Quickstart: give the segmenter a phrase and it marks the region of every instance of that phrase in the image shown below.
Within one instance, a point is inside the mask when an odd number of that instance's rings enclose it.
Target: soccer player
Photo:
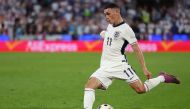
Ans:
[[[113,80],[116,79],[120,79],[125,81],[139,94],[146,93],[159,84],[163,82],[166,83],[172,83],[179,84],[180,82],[175,76],[171,75],[168,74],[164,72],[160,72],[158,76],[156,78],[152,78],[152,74],[151,73],[147,68],[145,62],[144,57],[140,48],[139,48],[137,40],[133,31],[130,26],[126,23],[124,21],[122,17],[121,16],[119,6],[113,3],[110,3],[105,6],[104,11],[105,17],[107,21],[109,24],[106,30],[101,32],[100,34],[103,39],[104,37],[103,48],[103,52],[102,52],[100,68],[95,71],[90,77],[88,81],[85,86],[84,97],[84,109],[92,109],[94,101],[95,101],[95,90],[98,89],[106,89],[111,85]],[[129,44],[130,44],[137,57],[145,76],[147,77],[147,79],[143,84],[137,75],[136,74],[136,73],[129,64],[124,54],[125,50],[125,47]]]

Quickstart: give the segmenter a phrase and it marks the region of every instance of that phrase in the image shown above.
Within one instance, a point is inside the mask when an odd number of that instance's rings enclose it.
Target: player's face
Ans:
[[[105,9],[104,12],[106,20],[108,23],[113,24],[116,22],[118,14],[116,10],[117,9],[107,8],[109,9]]]

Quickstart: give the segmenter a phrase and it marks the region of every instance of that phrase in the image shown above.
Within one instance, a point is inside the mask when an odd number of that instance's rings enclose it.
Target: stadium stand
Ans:
[[[137,35],[138,39],[145,40],[190,40],[190,0],[0,0],[0,32],[1,36],[7,36],[7,40],[13,39],[14,40],[43,40],[47,39],[54,40],[65,40],[69,41],[74,40],[100,40],[93,34],[99,34],[100,31],[106,27],[106,22],[103,15],[101,7],[107,2],[114,1],[118,3],[121,7],[121,12],[126,21],[130,24]],[[60,35],[60,37],[55,37],[55,35]]]

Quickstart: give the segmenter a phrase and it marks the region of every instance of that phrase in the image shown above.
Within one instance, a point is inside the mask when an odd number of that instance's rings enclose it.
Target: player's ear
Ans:
[[[114,9],[116,13],[120,13],[120,9],[116,8]]]

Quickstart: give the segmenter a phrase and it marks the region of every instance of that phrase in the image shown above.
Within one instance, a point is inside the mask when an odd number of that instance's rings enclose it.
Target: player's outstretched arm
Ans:
[[[134,51],[141,66],[145,75],[148,79],[152,78],[152,76],[151,72],[149,72],[146,66],[146,65],[143,54],[140,48],[139,47],[137,42],[136,42],[131,45],[133,49],[133,51]]]

